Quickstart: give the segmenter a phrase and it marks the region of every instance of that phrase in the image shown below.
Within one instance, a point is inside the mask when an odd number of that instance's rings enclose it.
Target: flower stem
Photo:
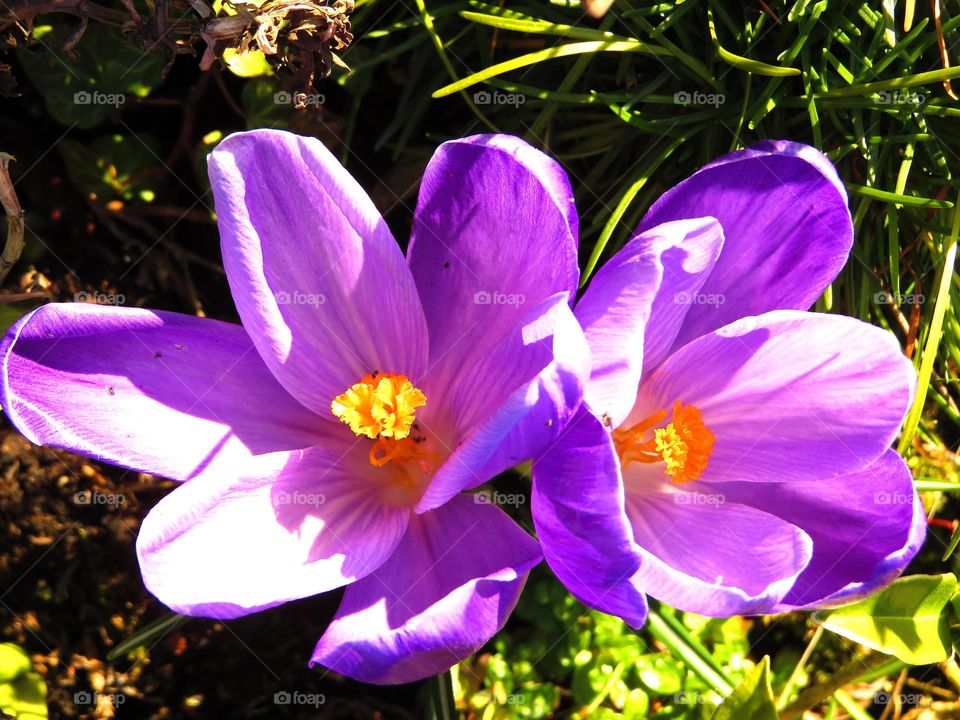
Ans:
[[[690,670],[719,694],[724,697],[730,694],[733,688],[729,680],[721,673],[716,670],[681,635],[676,632],[656,610],[651,609],[647,619],[648,627],[652,635],[666,646],[674,656],[681,660]]]

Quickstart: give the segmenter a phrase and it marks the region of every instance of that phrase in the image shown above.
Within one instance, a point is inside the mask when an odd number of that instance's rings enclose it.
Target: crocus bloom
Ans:
[[[907,466],[890,447],[914,394],[915,373],[890,333],[848,317],[804,312],[839,272],[851,248],[853,232],[845,191],[831,164],[813,148],[788,142],[767,142],[717,159],[662,196],[649,210],[632,240],[599,271],[575,308],[592,352],[592,376],[584,393],[586,405],[549,453],[534,464],[533,513],[546,561],[570,590],[585,603],[639,626],[646,616],[646,593],[684,610],[714,616],[769,613],[837,604],[861,597],[896,577],[918,550],[925,532],[924,512]]]
[[[555,163],[515,137],[479,136],[441,145],[424,173],[407,258],[367,195],[318,140],[267,130],[232,135],[217,146],[209,162],[226,272],[243,326],[165,312],[74,304],[47,304],[12,327],[2,346],[2,407],[27,438],[182,482],[148,514],[136,546],[145,584],[165,605],[183,614],[229,619],[346,585],[339,610],[314,650],[313,661],[360,680],[379,683],[407,682],[444,670],[475,651],[503,625],[540,553],[538,544],[500,509],[465,492],[544,449],[579,406],[589,370],[587,343],[570,307],[578,279],[575,213],[568,181]]]

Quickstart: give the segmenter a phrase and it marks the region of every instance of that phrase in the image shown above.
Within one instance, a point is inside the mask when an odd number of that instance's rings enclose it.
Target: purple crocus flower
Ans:
[[[599,271],[575,309],[591,348],[593,368],[583,408],[552,449],[534,464],[533,514],[545,557],[556,574],[582,602],[639,626],[647,615],[646,593],[681,609],[711,616],[770,613],[838,604],[863,596],[894,579],[916,553],[925,534],[925,516],[906,464],[890,447],[914,395],[915,373],[891,334],[853,318],[804,312],[840,271],[852,246],[853,231],[845,191],[829,160],[810,147],[788,142],[765,142],[714,161],[662,196],[649,210],[632,240]]]
[[[575,214],[569,183],[557,164],[515,137],[478,136],[441,145],[425,171],[406,259],[368,196],[318,140],[263,129],[229,137],[212,153],[209,164],[227,277],[243,326],[165,312],[71,304],[48,304],[25,317],[8,332],[2,346],[2,407],[12,421],[29,439],[183,482],[157,504],[142,523],[136,547],[145,584],[167,607],[188,615],[230,619],[346,585],[340,609],[315,648],[312,661],[359,680],[377,683],[409,682],[443,670],[477,650],[505,623],[530,569],[542,559],[538,544],[500,509],[464,491],[537,454],[551,442],[579,405],[590,370],[587,344],[569,305],[578,281]]]

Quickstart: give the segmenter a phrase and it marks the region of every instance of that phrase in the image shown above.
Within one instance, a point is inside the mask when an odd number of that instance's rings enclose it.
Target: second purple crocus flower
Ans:
[[[925,517],[908,468],[890,447],[913,397],[916,375],[890,333],[851,318],[804,312],[834,278],[848,257],[854,235],[844,188],[828,160],[812,148],[790,142],[766,142],[714,161],[661,197],[645,216],[633,239],[599,271],[575,308],[591,349],[593,368],[583,408],[553,448],[534,464],[533,514],[545,557],[556,574],[582,602],[639,626],[647,615],[646,593],[681,609],[712,616],[771,613],[838,604],[856,599],[893,580],[916,553],[925,534]]]

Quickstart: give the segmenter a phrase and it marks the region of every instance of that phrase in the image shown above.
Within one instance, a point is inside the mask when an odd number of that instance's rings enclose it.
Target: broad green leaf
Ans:
[[[769,663],[769,658],[765,656],[755,669],[742,681],[714,712],[711,720],[777,720],[777,713],[770,682]]]
[[[815,614],[814,620],[830,630],[869,647],[894,656],[906,663],[918,665],[939,662],[948,656],[950,647],[949,628],[944,608],[953,594],[957,581],[952,573],[939,575],[917,575],[901,578],[883,590],[861,601],[829,611]]]
[[[135,97],[145,97],[161,80],[163,57],[159,52],[148,53],[126,42],[118,29],[106,25],[91,23],[74,49],[77,56],[75,62],[58,49],[72,30],[66,23],[58,21],[54,24],[35,27],[34,36],[38,41],[34,47],[17,47],[17,56],[27,76],[44,98],[47,110],[53,118],[64,125],[88,128],[95,126],[111,114],[122,108]]]

